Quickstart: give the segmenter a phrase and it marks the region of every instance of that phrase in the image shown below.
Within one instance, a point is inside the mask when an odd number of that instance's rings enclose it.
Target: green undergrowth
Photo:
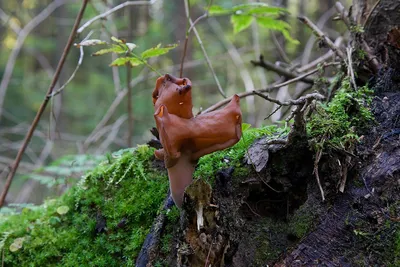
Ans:
[[[330,103],[317,105],[316,110],[311,119],[307,124],[308,132],[315,150],[324,149],[342,149],[346,150],[348,146],[359,139],[357,133],[365,129],[373,120],[373,116],[368,106],[371,104],[373,91],[366,86],[360,87],[356,89],[352,88],[349,78],[344,78],[342,82],[341,86]]]
[[[9,209],[1,209],[0,214],[0,248],[4,253],[1,259],[5,266],[134,266],[135,259],[168,190],[168,180],[165,174],[151,168],[151,162],[154,150],[146,146],[140,146],[134,149],[122,150],[111,155],[90,173],[86,174],[76,186],[57,199],[48,200],[41,206],[24,205],[20,214],[15,214]]]
[[[276,138],[287,133],[290,129],[286,128],[280,128],[275,125],[264,126],[259,128],[253,128],[248,124],[242,123],[242,138],[237,144],[227,149],[203,156],[200,160],[194,174],[194,178],[200,178],[205,179],[213,185],[215,173],[219,170],[230,167],[234,167],[234,177],[242,177],[248,175],[250,170],[247,165],[243,163],[243,159],[250,145],[257,139],[264,136],[271,136],[271,139]]]

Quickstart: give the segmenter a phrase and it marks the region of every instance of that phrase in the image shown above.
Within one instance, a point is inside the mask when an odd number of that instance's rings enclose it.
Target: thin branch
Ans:
[[[314,60],[309,63],[302,66],[295,70],[298,72],[303,72],[315,67],[319,64],[326,61],[327,60],[334,55],[334,52],[331,50],[330,49],[327,53],[318,58]],[[338,37],[335,41],[334,45],[335,44],[338,48],[342,43],[343,41],[343,37]]]
[[[104,152],[116,138],[120,128],[123,123],[127,118],[126,114],[125,114],[115,121],[115,122],[112,126],[108,136],[107,137],[99,147],[96,151],[95,155],[96,154],[103,154]]]
[[[297,99],[290,99],[286,101],[283,102],[276,99],[271,98],[267,95],[265,95],[257,91],[254,91],[254,95],[255,94],[267,100],[280,106],[286,106],[299,105],[303,105],[306,101],[306,100],[311,98],[313,99],[322,100],[326,98],[322,95],[318,93],[314,93],[308,94]]]
[[[280,44],[274,32],[272,31],[270,31],[270,34],[275,46],[276,47],[278,52],[280,56],[284,62],[290,64],[291,62],[289,58],[284,50]]]
[[[348,12],[345,9],[341,2],[337,1],[335,4],[335,7],[336,9],[339,13],[340,18],[346,25],[349,30],[351,26],[350,18],[349,20]]]
[[[352,81],[355,90],[357,90],[357,86],[356,84],[354,71],[353,67],[352,58],[352,49],[351,47],[347,47],[346,50],[347,56],[348,74],[351,78],[351,83]]]
[[[323,203],[325,200],[325,198],[324,191],[321,184],[319,176],[318,165],[322,155],[322,150],[318,150],[317,155],[316,153],[316,158],[314,162],[314,172],[317,182],[321,195]]]
[[[6,91],[12,75],[17,57],[23,45],[26,38],[30,33],[36,27],[47,18],[59,7],[67,3],[69,0],[56,0],[48,5],[48,6],[28,23],[23,29],[19,31],[15,46],[13,48],[9,56],[0,85],[0,119],[1,121],[4,100],[5,100]]]
[[[265,68],[265,69],[273,71],[280,75],[284,76],[287,78],[294,78],[298,76],[296,74],[278,66],[274,64],[264,60],[264,59],[263,55],[260,55],[259,60],[260,61],[256,61],[252,60],[250,62],[255,66],[259,66]],[[310,78],[306,77],[304,77],[302,81],[306,83],[314,83],[314,80]]]
[[[210,70],[217,85],[219,91],[221,95],[225,98],[226,98],[226,95],[223,90],[221,86],[218,78],[216,74],[209,58],[202,41],[194,24],[189,14],[189,9],[188,0],[184,0],[185,6],[185,11],[186,15],[191,27],[193,28],[193,31],[195,35],[202,50],[204,56],[206,60],[208,66]]]
[[[84,30],[94,22],[98,20],[102,20],[104,19],[111,14],[119,10],[128,6],[139,5],[150,5],[154,4],[157,0],[153,0],[149,1],[127,1],[119,5],[118,5],[111,9],[91,19],[82,25],[77,31],[78,34],[82,33]]]
[[[67,80],[65,84],[63,85],[58,89],[49,95],[50,99],[51,98],[61,93],[66,87],[73,79],[74,78],[76,73],[81,65],[83,61],[84,54],[83,47],[81,46],[79,47],[80,51],[80,57],[79,57],[77,65],[75,69],[68,80]]]
[[[324,33],[312,22],[306,17],[304,16],[299,16],[298,19],[312,30],[315,35],[320,38],[324,40],[329,47],[340,57],[344,60],[346,58],[344,54]]]
[[[82,6],[78,14],[66,45],[55,72],[54,76],[43,101],[33,121],[31,126],[17,155],[10,172],[7,177],[5,187],[0,197],[0,207],[4,206],[3,205],[13,178],[16,172],[23,155],[37,126],[44,111],[50,99],[49,95],[50,96],[57,82],[71,47],[76,34],[77,29],[83,16],[88,0],[83,0]]]
[[[361,37],[361,45],[366,54],[368,61],[374,73],[377,73],[381,66],[379,62],[374,54],[372,50],[365,40],[364,40],[362,36]],[[348,13],[344,7],[340,2],[336,2],[335,5],[336,10],[339,12],[340,18],[345,24],[350,31],[351,28],[351,22]],[[373,8],[375,8],[376,4],[380,1],[377,1],[377,2]],[[371,11],[369,14],[373,12]]]
[[[188,1],[187,4],[185,1],[185,12],[187,12],[188,24],[191,26],[187,29],[185,39],[184,48],[181,60],[180,74],[180,78],[182,78],[183,74],[183,70],[184,62],[186,55],[187,48],[189,39],[189,36],[195,25],[203,19],[208,17],[208,11],[210,7],[212,4],[213,0],[210,0],[208,7],[206,11],[203,15],[199,17],[190,25],[190,20],[189,5]]]
[[[305,77],[309,76],[321,70],[318,68],[315,69],[310,71],[304,74],[290,80],[278,84],[272,85],[264,89],[257,90],[252,92],[245,92],[237,94],[241,99],[250,95],[254,95],[255,93],[253,92],[260,92],[258,93],[266,92],[270,92],[274,90],[278,89],[284,86],[300,81]],[[231,99],[231,97],[228,98],[223,100],[215,104],[200,113],[207,113],[215,110],[229,103]],[[326,63],[321,67],[326,67],[334,65],[336,65],[339,63],[333,62],[331,63]]]
[[[211,27],[210,28],[214,31],[216,35],[223,44],[227,50],[235,66],[238,71],[243,82],[244,87],[246,92],[250,92],[256,90],[254,85],[253,80],[244,61],[236,47],[227,39],[221,26],[218,21],[214,18],[209,18],[208,22]],[[255,103],[254,97],[247,97],[246,100],[249,115],[247,117],[248,122],[251,124],[255,124]]]

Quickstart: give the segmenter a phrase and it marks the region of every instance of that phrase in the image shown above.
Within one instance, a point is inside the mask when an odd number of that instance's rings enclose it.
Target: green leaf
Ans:
[[[111,63],[110,66],[123,66],[127,64],[128,63],[133,67],[134,67],[145,63],[141,60],[137,58],[131,57],[121,57],[119,58],[118,58]]]
[[[131,58],[129,57],[121,57],[116,59],[109,65],[112,66],[122,66],[129,62],[130,62]]]
[[[113,45],[109,48],[102,49],[92,54],[92,56],[98,56],[103,55],[109,53],[115,53],[120,54],[128,52],[122,47],[118,45]]]
[[[61,206],[57,208],[57,213],[61,215],[62,215],[66,214],[69,210],[69,207],[67,206]]]
[[[264,3],[250,3],[246,4],[243,4],[232,7],[232,11],[242,13],[247,15],[254,14],[268,13],[271,14],[278,14],[284,12],[288,12],[285,8],[275,7],[269,6],[268,4]]]
[[[233,12],[232,9],[228,9],[217,5],[212,5],[208,10],[208,12],[209,16],[213,16],[224,15],[231,14]]]
[[[256,20],[258,24],[262,27],[272,30],[280,31],[288,41],[294,44],[299,44],[299,42],[291,37],[289,31],[288,31],[291,27],[289,24],[283,21],[275,19],[271,17],[257,17]]]
[[[251,24],[253,20],[253,17],[248,15],[232,15],[231,18],[231,22],[233,25],[235,35],[236,34],[248,28]]]
[[[120,44],[124,44],[126,42],[113,36],[111,38],[112,42],[113,41]]]
[[[135,58],[130,58],[129,62],[132,67],[133,67],[143,64],[143,61],[139,60],[141,59]]]
[[[148,58],[157,56],[165,54],[170,50],[175,48],[176,46],[177,48],[177,44],[170,45],[165,47],[161,47],[161,44],[160,44],[155,47],[149,49],[145,51],[141,54],[142,59],[146,59]]]
[[[271,17],[257,17],[256,20],[258,24],[262,27],[267,28],[273,30],[281,31],[290,29],[291,27],[289,24],[283,21],[275,19]]]

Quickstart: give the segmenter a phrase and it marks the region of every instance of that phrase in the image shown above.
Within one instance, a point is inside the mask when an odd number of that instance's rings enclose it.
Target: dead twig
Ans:
[[[320,38],[324,40],[327,45],[341,58],[344,60],[346,58],[344,54],[328,37],[312,22],[306,17],[304,16],[299,16],[298,19],[312,30],[315,35]]]
[[[78,34],[82,33],[84,30],[94,22],[98,20],[102,20],[104,19],[111,14],[119,10],[128,6],[139,5],[150,5],[154,4],[157,0],[153,0],[149,1],[127,1],[119,5],[118,5],[111,9],[91,19],[82,25],[77,31]]]
[[[280,101],[276,99],[271,98],[267,95],[265,95],[257,91],[253,91],[253,93],[273,103],[275,103],[281,106],[301,105],[302,105],[309,99],[311,99],[322,100],[326,98],[322,95],[318,93],[314,93],[308,94],[297,99],[293,100],[291,99],[284,102]]]
[[[11,171],[7,177],[5,187],[0,197],[0,207],[4,206],[3,205],[14,176],[24,153],[36,128],[45,109],[51,97],[51,94],[57,82],[71,47],[74,39],[76,35],[76,31],[79,25],[82,18],[88,2],[88,0],[83,0],[81,8],[78,14],[66,45],[57,67],[54,76],[43,101],[33,121],[31,126],[17,155],[12,167]]]
[[[351,81],[353,84],[355,90],[357,90],[357,86],[356,84],[354,71],[353,67],[352,58],[352,49],[351,47],[347,47],[346,50],[347,58],[348,72],[348,76],[352,77],[351,78]]]
[[[264,59],[263,55],[260,55],[259,60],[260,61],[256,61],[252,60],[250,62],[255,66],[259,66],[265,68],[265,69],[273,71],[280,75],[284,76],[287,78],[294,78],[298,76],[294,73],[289,71],[274,64],[264,60]],[[305,78],[302,78],[302,81],[306,83],[311,83],[311,84],[315,81],[312,79],[307,77],[303,77]]]
[[[302,75],[298,76],[295,78],[289,80],[282,83],[272,85],[264,89],[257,90],[252,92],[245,92],[237,94],[240,98],[242,98],[256,94],[253,92],[260,92],[258,93],[269,92],[275,90],[287,85],[300,81],[305,77],[309,76],[321,70],[319,69],[321,68],[316,68]],[[229,98],[222,100],[208,108],[197,114],[200,114],[207,113],[215,110],[225,105],[230,102],[231,98],[230,96]],[[321,67],[325,68],[329,66],[341,64],[336,62],[332,62],[330,63],[324,63]]]
[[[297,72],[301,73],[309,70],[316,67],[317,65],[326,61],[334,55],[334,52],[331,50],[330,49],[327,53],[316,59],[296,69]],[[338,48],[342,43],[343,41],[343,37],[338,37],[335,41],[334,45],[335,44]]]
[[[374,73],[377,73],[381,66],[381,65],[374,54],[372,50],[365,40],[364,40],[362,36],[361,37],[361,45],[363,49],[366,53],[366,56],[368,60],[369,64],[372,69]],[[352,23],[350,20],[348,13],[344,7],[340,2],[336,2],[335,7],[339,13],[340,18],[345,24],[350,31],[351,29]],[[375,8],[376,4],[380,2],[378,1],[377,1],[372,10]],[[368,14],[371,15],[372,11]]]
[[[314,163],[314,173],[317,181],[318,187],[319,187],[322,199],[322,201],[325,201],[324,191],[321,184],[319,176],[318,165],[322,155],[322,150],[318,150],[316,154],[316,157]]]
[[[186,2],[185,5],[185,12],[187,12],[188,21],[188,25],[189,27],[186,32],[184,47],[184,48],[181,60],[180,71],[180,75],[181,79],[183,75],[183,70],[184,62],[186,55],[187,48],[189,39],[189,36],[195,25],[203,19],[208,17],[208,11],[210,7],[212,4],[213,0],[210,0],[208,7],[205,13],[199,17],[190,25],[190,21],[189,16],[190,18],[189,7],[189,1],[187,4],[187,9],[186,6]]]
[[[212,249],[215,238],[215,236],[211,242],[207,257],[205,263],[204,267],[209,267],[207,265],[208,263],[211,251],[211,249]]]
[[[218,88],[219,93],[225,98],[226,98],[226,95],[221,86],[218,78],[215,72],[211,62],[206,51],[202,41],[198,32],[195,26],[195,25],[190,17],[189,10],[189,5],[188,0],[184,0],[185,6],[185,11],[187,18],[194,33],[202,50],[204,56],[206,60],[208,66],[210,70]]]
[[[279,54],[282,59],[285,63],[290,64],[291,62],[284,49],[279,42],[274,32],[272,31],[270,31],[270,34],[275,46],[276,47]]]

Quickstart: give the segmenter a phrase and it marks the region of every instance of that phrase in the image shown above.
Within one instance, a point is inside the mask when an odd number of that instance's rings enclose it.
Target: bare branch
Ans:
[[[79,46],[79,43],[78,45],[74,45],[78,47],[79,47],[80,53],[80,57],[79,57],[77,65],[74,70],[70,77],[66,82],[65,84],[61,86],[58,90],[54,91],[49,97],[53,97],[57,95],[63,91],[66,87],[73,79],[78,70],[81,65],[82,64],[84,55],[83,46]],[[89,38],[92,33],[92,31],[81,41],[82,42]]]
[[[308,94],[297,99],[290,99],[286,101],[283,102],[276,99],[271,98],[267,95],[265,95],[257,91],[254,91],[254,95],[255,94],[271,102],[279,105],[280,106],[286,106],[299,105],[303,105],[306,101],[308,99],[313,98],[311,99],[322,100],[326,98],[322,95],[318,93],[314,93]]]
[[[154,4],[157,0],[151,0],[149,1],[127,1],[119,5],[118,5],[111,9],[91,19],[82,25],[77,31],[78,34],[82,33],[84,30],[94,22],[98,20],[104,19],[111,14],[119,10],[128,6],[139,5],[150,5]]]
[[[287,78],[293,78],[298,77],[296,74],[289,71],[276,65],[264,60],[264,59],[263,55],[260,55],[259,61],[257,61],[251,60],[251,63],[255,66],[259,66],[265,68],[265,69],[273,71],[280,75],[284,76]],[[305,76],[302,80],[303,82],[312,84],[314,81],[313,79],[306,77]]]
[[[344,60],[345,60],[345,56],[343,52],[322,32],[319,28],[306,17],[305,16],[301,16],[297,18],[299,19],[299,20],[311,29],[316,36],[324,40],[328,46]]]
[[[111,130],[108,136],[99,147],[96,151],[96,154],[99,154],[104,153],[104,152],[114,140],[117,136],[119,130],[122,124],[127,118],[126,114],[124,114],[112,125]]]
[[[315,69],[310,71],[304,74],[290,80],[286,81],[282,83],[272,85],[264,89],[257,90],[256,92],[262,93],[263,92],[270,92],[274,90],[278,89],[284,86],[297,82],[301,80],[305,77],[309,76],[319,71],[321,69],[317,68]],[[213,105],[200,113],[207,113],[215,110],[225,105],[230,102],[231,98],[231,97],[228,98],[223,100]],[[255,91],[251,92],[246,92],[240,93],[237,95],[241,98],[247,97],[247,96],[256,94],[253,92]],[[333,62],[331,63],[326,63],[321,67],[326,67],[334,65],[336,65],[339,63]]]
[[[334,55],[334,52],[331,50],[330,49],[327,53],[309,63],[300,67],[301,68],[296,69],[297,72],[302,72],[307,71],[315,67],[319,64],[326,61],[327,60]],[[338,48],[340,46],[343,41],[343,39],[342,37],[338,37],[335,41],[334,45],[335,44]]]
[[[270,34],[275,46],[276,47],[278,52],[280,56],[284,62],[290,64],[291,62],[284,49],[279,42],[274,32],[272,31],[270,31]]]
[[[209,58],[202,41],[194,24],[189,14],[189,9],[188,0],[184,0],[185,6],[185,12],[188,20],[190,24],[201,48],[204,56],[206,60],[208,66],[210,70],[217,85],[219,91],[221,95],[225,98],[226,98],[226,95],[223,90],[221,86],[218,78],[216,74]]]

